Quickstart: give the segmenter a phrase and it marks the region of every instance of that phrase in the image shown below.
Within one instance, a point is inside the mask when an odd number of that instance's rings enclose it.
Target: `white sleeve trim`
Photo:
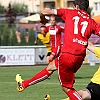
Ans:
[[[54,10],[54,14],[57,15],[57,10],[56,9],[52,9]]]

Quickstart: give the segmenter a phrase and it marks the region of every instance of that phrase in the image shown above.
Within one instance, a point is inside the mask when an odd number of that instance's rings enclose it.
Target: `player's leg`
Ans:
[[[49,58],[51,54],[51,52],[48,52],[46,58],[47,64],[49,64]],[[50,76],[47,78],[50,79]]]
[[[82,89],[84,90],[79,90],[78,92],[82,98],[82,100],[91,100],[91,94],[89,90],[87,89]],[[71,100],[68,98],[64,99],[62,100]]]
[[[67,94],[70,100],[82,100],[81,96],[79,94],[76,90],[72,88],[74,83],[74,73],[78,70],[81,65],[83,60],[84,60],[84,56],[83,58],[79,57],[76,57],[76,58],[72,55],[71,54],[63,53],[62,55],[61,53],[60,60],[59,61],[60,65],[58,69],[59,80],[62,86],[62,90]]]
[[[84,89],[79,91],[78,92],[82,98],[82,100],[90,100],[91,98],[91,94],[89,90],[88,89]]]
[[[20,74],[16,75],[16,79],[18,86],[18,88],[17,88],[19,92],[21,92],[26,88],[29,86],[33,85],[46,79],[56,70],[57,70],[56,66],[55,65],[55,60],[51,61],[53,62],[50,62],[48,66],[44,69],[31,78],[32,79],[22,81],[21,76],[18,75]],[[55,48],[55,50],[56,50],[56,49]],[[21,87],[21,88],[20,89],[20,87]]]
[[[18,89],[19,92],[21,92],[26,88],[29,86],[33,85],[46,79],[54,72],[52,71],[48,71],[46,67],[45,69],[44,69],[32,77],[31,79],[25,80],[22,81],[21,76],[22,75],[17,74],[16,77],[16,81],[18,85],[17,89]]]
[[[49,58],[51,54],[51,52],[48,52],[46,57],[47,65],[49,62]]]
[[[92,52],[94,53],[94,50],[95,46],[89,41],[88,40],[88,45],[87,49],[88,49]]]
[[[20,93],[21,92],[26,88],[29,86],[33,85],[46,79],[57,69],[55,65],[55,61],[52,61],[47,67],[35,75],[30,79],[28,80],[22,80],[20,75],[18,73],[16,76],[16,80],[18,85],[17,89]]]
[[[58,58],[56,58],[51,62],[50,62],[47,68],[48,71],[54,71],[58,69]]]

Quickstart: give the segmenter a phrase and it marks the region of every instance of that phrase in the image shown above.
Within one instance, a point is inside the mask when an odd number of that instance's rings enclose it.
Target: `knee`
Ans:
[[[90,100],[91,99],[91,95],[87,94],[86,95],[82,95],[82,100]]]
[[[52,68],[48,67],[46,68],[49,73],[52,74],[53,72]]]
[[[48,71],[52,71],[52,67],[49,65],[48,64],[47,69]]]
[[[62,89],[65,93],[69,91],[70,89],[62,86]]]
[[[51,62],[47,67],[48,72],[49,71],[53,71],[57,70],[56,66]]]
[[[83,90],[78,91],[78,92],[82,98],[82,100],[90,100],[91,98],[91,96],[89,92],[85,89]]]

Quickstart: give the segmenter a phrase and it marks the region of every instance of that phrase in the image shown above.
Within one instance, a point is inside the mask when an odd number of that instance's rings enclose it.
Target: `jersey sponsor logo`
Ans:
[[[75,38],[74,37],[73,42],[76,42],[82,45],[86,45],[89,44],[85,41],[77,39],[79,38]]]
[[[56,35],[56,30],[49,30],[50,35]]]

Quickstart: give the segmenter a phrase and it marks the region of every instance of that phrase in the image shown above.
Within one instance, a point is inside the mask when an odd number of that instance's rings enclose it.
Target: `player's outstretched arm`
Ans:
[[[34,42],[34,44],[38,44],[38,36],[37,36]]]
[[[42,9],[41,14],[46,15],[56,14],[55,13],[55,11],[53,10],[43,10]]]
[[[89,40],[88,42],[88,48],[87,46],[88,50],[89,50],[95,54],[99,59],[100,57],[100,47],[97,47],[93,45]]]
[[[88,45],[87,49],[94,53],[94,50],[95,46],[89,41],[88,40]]]

